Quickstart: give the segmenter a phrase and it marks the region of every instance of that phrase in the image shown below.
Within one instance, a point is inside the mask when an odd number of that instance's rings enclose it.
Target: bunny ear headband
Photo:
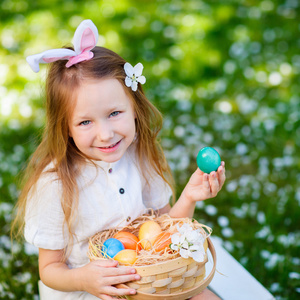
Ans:
[[[74,35],[73,42],[75,51],[68,49],[54,49],[45,51],[41,53],[29,56],[26,59],[30,66],[34,72],[39,72],[39,63],[50,63],[59,60],[68,60],[66,67],[68,68],[73,65],[77,63],[82,61],[91,59],[95,55],[90,51],[96,46],[98,39],[98,31],[96,27],[91,20],[83,20],[77,28]]]
[[[73,65],[83,61],[89,60],[93,58],[94,54],[91,50],[95,47],[98,41],[98,31],[94,23],[90,20],[83,20],[77,28],[73,37],[74,51],[69,49],[56,49],[48,50],[38,54],[32,55],[27,57],[26,60],[34,72],[38,73],[40,69],[39,66],[40,63],[50,63],[59,60],[69,60],[66,64],[67,69]],[[131,87],[133,91],[137,91],[138,82],[142,84],[146,82],[145,76],[142,76],[143,65],[139,62],[134,68],[130,63],[125,63],[124,68],[126,74],[125,83],[127,87]]]

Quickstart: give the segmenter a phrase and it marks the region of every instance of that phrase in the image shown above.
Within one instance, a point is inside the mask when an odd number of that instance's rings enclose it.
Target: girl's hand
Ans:
[[[216,196],[221,189],[225,181],[225,163],[222,161],[220,166],[216,172],[214,171],[209,174],[204,173],[198,168],[192,175],[183,192],[186,198],[192,202],[202,201]]]
[[[127,295],[132,295],[136,293],[136,290],[132,289],[126,289],[116,288],[114,285],[140,279],[140,276],[137,274],[135,269],[131,267],[122,267],[124,266],[117,267],[118,262],[113,260],[98,260],[90,263],[78,269],[79,282],[81,282],[80,290],[83,290],[101,299],[106,300],[116,299],[114,296]]]

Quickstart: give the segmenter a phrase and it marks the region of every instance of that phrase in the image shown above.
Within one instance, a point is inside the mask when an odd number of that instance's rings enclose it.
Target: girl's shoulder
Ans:
[[[52,186],[53,184],[57,185],[59,182],[59,178],[57,172],[55,171],[55,167],[53,162],[50,162],[44,169],[41,173],[37,181],[36,182],[36,186],[37,188],[41,188],[47,186]]]
[[[44,169],[39,176],[35,182],[31,187],[29,192],[27,198],[32,203],[38,204],[42,204],[50,198],[53,199],[57,198],[56,196],[61,194],[62,190],[62,188],[61,183],[57,174],[57,172],[55,172],[54,165],[53,163],[49,163]]]
[[[55,170],[55,166],[53,162],[50,162],[44,169],[41,174],[41,179],[45,178],[47,179],[51,179],[51,178],[55,180],[56,179],[58,179],[58,176],[56,171]]]

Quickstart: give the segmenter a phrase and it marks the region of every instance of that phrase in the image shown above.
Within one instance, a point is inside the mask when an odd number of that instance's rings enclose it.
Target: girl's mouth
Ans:
[[[121,140],[119,141],[118,142],[107,147],[98,147],[99,150],[103,152],[108,153],[115,151],[117,149],[121,142]]]

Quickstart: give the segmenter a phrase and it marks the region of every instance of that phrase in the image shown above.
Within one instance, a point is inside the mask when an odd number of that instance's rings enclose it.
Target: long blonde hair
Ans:
[[[157,136],[162,127],[162,117],[159,111],[148,101],[140,85],[135,93],[125,85],[125,78],[124,65],[126,61],[114,52],[101,46],[93,49],[94,56],[91,60],[76,64],[69,68],[65,67],[66,61],[58,61],[51,63],[46,82],[46,125],[41,143],[36,149],[24,173],[21,193],[17,205],[17,214],[12,228],[18,228],[17,235],[23,232],[26,206],[29,194],[35,186],[45,168],[52,162],[54,167],[47,172],[55,172],[62,185],[62,192],[61,203],[71,241],[74,233],[72,226],[77,213],[78,199],[78,188],[76,179],[79,174],[77,166],[87,159],[77,148],[69,134],[69,122],[76,97],[76,91],[84,80],[107,78],[113,78],[118,79],[132,100],[136,118],[136,129],[137,133],[136,148],[136,153],[142,170],[147,170],[147,162],[158,175],[172,188],[174,201],[174,189],[173,178],[161,147],[157,140]],[[147,182],[147,173],[143,174]]]

